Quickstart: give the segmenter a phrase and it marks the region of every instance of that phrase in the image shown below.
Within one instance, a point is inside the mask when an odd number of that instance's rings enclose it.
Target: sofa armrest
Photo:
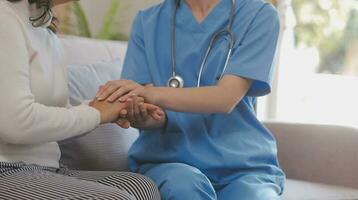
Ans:
[[[280,163],[288,178],[297,179],[328,184],[345,186],[354,188],[358,188],[358,129],[338,126],[322,125],[285,123],[279,122],[265,122],[266,127],[271,130],[278,142],[278,154]]]

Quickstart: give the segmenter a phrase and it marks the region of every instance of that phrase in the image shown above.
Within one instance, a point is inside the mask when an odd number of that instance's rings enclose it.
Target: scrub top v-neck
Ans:
[[[189,32],[200,32],[204,33],[207,31],[213,30],[213,26],[217,25],[218,24],[222,25],[221,23],[225,21],[229,18],[230,4],[231,3],[227,4],[226,5],[227,1],[220,0],[204,19],[200,22],[198,22],[188,5],[185,1],[181,1],[179,11],[178,9],[177,16],[178,20],[176,21],[176,25]],[[222,20],[219,19],[221,18]]]
[[[201,114],[166,111],[168,119],[166,128],[162,130],[150,130],[142,131],[139,137],[130,149],[129,156],[129,166],[132,171],[138,171],[162,163],[184,163],[200,169],[214,184],[229,182],[246,173],[255,173],[260,174],[281,185],[285,178],[277,159],[277,151],[275,139],[256,117],[254,106],[257,97],[268,94],[271,89],[271,81],[279,29],[279,20],[277,12],[271,5],[260,0],[236,0],[235,5],[235,18],[232,30],[235,34],[235,46],[225,74],[229,74],[251,79],[253,83],[247,94],[230,114]],[[122,78],[133,80],[141,84],[151,83],[159,87],[165,87],[168,80],[172,76],[171,59],[171,22],[174,6],[174,0],[167,0],[162,3],[139,13],[134,22],[122,74]],[[177,73],[185,80],[185,87],[196,87],[200,65],[213,33],[227,25],[230,11],[230,0],[221,0],[205,19],[200,24],[195,18],[187,4],[183,0],[177,12],[176,31],[176,39]],[[202,87],[216,85],[218,76],[222,73],[227,53],[228,38],[222,36],[213,49],[204,70],[201,83]]]

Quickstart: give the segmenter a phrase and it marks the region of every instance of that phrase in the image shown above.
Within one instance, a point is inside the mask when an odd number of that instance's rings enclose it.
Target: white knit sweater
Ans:
[[[88,132],[100,124],[100,114],[96,109],[83,105],[76,107],[69,106],[67,80],[64,58],[58,38],[46,28],[33,28],[28,19],[30,14],[28,1],[24,0],[18,3],[11,3],[5,0],[0,0],[0,124],[0,161],[7,162],[22,162],[52,167],[59,167],[60,152],[57,142],[66,139]]]

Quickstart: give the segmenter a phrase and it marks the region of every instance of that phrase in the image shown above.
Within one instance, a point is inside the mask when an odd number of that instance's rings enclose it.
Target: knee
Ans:
[[[96,193],[95,196],[96,198],[101,199],[110,199],[127,200],[136,200],[138,199],[134,196],[130,194],[125,191],[122,191],[117,189],[107,193]]]
[[[213,187],[207,177],[198,169],[188,165],[175,163],[171,163],[161,167],[160,171],[162,178],[155,180],[160,188],[160,192],[164,200],[165,199],[194,199],[192,200],[201,199],[216,199],[215,191]]]
[[[170,171],[172,171],[172,175],[167,177],[165,186],[172,188],[176,188],[177,191],[181,192],[190,191],[188,190],[195,188],[192,186],[203,186],[210,185],[210,183],[206,176],[203,174],[197,169],[193,167],[187,166],[188,167],[174,168]]]
[[[135,197],[135,199],[146,200],[160,200],[160,194],[158,189],[156,185],[152,180],[145,176],[139,174],[127,172],[122,172],[117,175],[111,176],[112,177],[107,177],[105,181],[98,181],[101,183],[105,185],[114,186],[127,192],[131,195]]]
[[[218,192],[218,198],[223,200],[227,199],[231,199],[234,197],[240,197],[239,200],[275,200],[279,199],[281,189],[279,185],[272,181],[266,178],[257,176],[244,176],[234,181]]]
[[[128,173],[128,176],[129,174],[131,178],[128,181],[132,187],[134,187],[132,191],[136,191],[131,193],[133,194],[132,195],[136,197],[136,199],[145,200],[160,200],[160,193],[157,186],[156,185],[151,179],[145,176],[138,174],[132,173]]]

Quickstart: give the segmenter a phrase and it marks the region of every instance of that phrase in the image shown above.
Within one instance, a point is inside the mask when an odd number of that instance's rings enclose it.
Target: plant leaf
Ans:
[[[113,33],[111,33],[115,18],[117,14],[120,4],[120,0],[112,0],[111,3],[111,5],[108,11],[105,16],[103,25],[98,35],[97,34],[97,38],[102,39],[110,39],[113,35]]]

